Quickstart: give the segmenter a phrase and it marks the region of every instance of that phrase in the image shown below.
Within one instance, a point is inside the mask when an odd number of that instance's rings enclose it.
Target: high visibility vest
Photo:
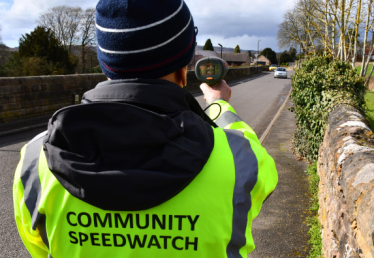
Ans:
[[[146,210],[136,211],[108,211],[93,206],[73,196],[61,185],[48,168],[46,157],[42,147],[44,133],[36,137],[22,149],[20,162],[16,171],[13,192],[16,223],[21,237],[26,247],[33,257],[73,258],[78,257],[204,257],[245,257],[255,248],[251,232],[252,221],[258,214],[264,200],[275,188],[278,178],[273,160],[259,143],[253,131],[248,127],[237,130],[214,128],[214,147],[210,157],[202,170],[191,183],[178,194],[160,205]],[[234,123],[242,123],[239,118],[228,118],[227,127],[240,125]],[[229,106],[221,102],[224,113],[228,111]]]

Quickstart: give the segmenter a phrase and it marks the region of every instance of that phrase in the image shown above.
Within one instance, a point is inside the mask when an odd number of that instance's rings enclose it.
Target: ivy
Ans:
[[[318,156],[318,151],[324,136],[329,112],[333,110],[333,108],[339,104],[348,104],[363,112],[365,103],[364,98],[365,91],[364,78],[358,76],[349,63],[336,60],[333,60],[331,56],[313,56],[307,58],[295,72],[295,74],[292,78],[292,87],[291,98],[294,104],[290,110],[294,112],[297,122],[297,127],[294,133],[293,140],[294,149],[300,156],[310,161],[316,161]]]

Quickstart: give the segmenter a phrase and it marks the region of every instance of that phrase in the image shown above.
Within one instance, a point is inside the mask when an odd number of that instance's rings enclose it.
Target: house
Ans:
[[[220,56],[216,53],[218,52],[207,50],[196,50],[195,53],[195,55],[200,56],[198,55],[205,57],[218,57]]]
[[[219,57],[217,53],[218,52],[206,50],[195,50],[195,53],[193,58],[189,64],[188,67],[189,70],[194,70],[194,68],[198,60],[199,60],[206,57]]]
[[[246,65],[250,65],[251,59],[250,61],[250,57],[248,53],[230,53],[224,52],[226,53],[222,53],[222,59],[224,59],[229,65],[230,66],[237,66]],[[220,58],[220,55],[219,56]]]
[[[262,55],[261,54],[258,58],[257,62],[258,61],[259,64],[260,62],[263,63],[263,62],[267,65],[271,65],[271,61],[269,59]]]
[[[251,59],[248,53],[238,53],[226,52],[222,52],[222,59],[223,59],[230,65],[228,66],[233,66],[250,65],[251,61]],[[217,57],[221,58],[221,54],[220,52],[204,50],[196,50],[193,58],[188,66],[188,69],[192,69],[193,70],[197,61],[203,58],[210,57]]]
[[[370,50],[370,46],[366,46],[365,56],[366,55],[367,56],[369,54]],[[370,55],[372,61],[373,59],[374,61],[374,49]]]

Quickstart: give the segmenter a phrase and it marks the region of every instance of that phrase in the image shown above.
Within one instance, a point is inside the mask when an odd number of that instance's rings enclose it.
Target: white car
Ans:
[[[287,72],[286,68],[279,67],[279,69],[278,67],[274,73],[274,78],[287,78]]]

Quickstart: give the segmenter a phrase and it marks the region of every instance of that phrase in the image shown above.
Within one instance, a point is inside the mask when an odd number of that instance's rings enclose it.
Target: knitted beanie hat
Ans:
[[[109,79],[150,78],[159,78],[185,67],[192,59],[194,53],[196,38],[193,19],[187,5],[181,0],[100,0],[96,8],[96,17],[97,49],[98,59],[103,72]]]

